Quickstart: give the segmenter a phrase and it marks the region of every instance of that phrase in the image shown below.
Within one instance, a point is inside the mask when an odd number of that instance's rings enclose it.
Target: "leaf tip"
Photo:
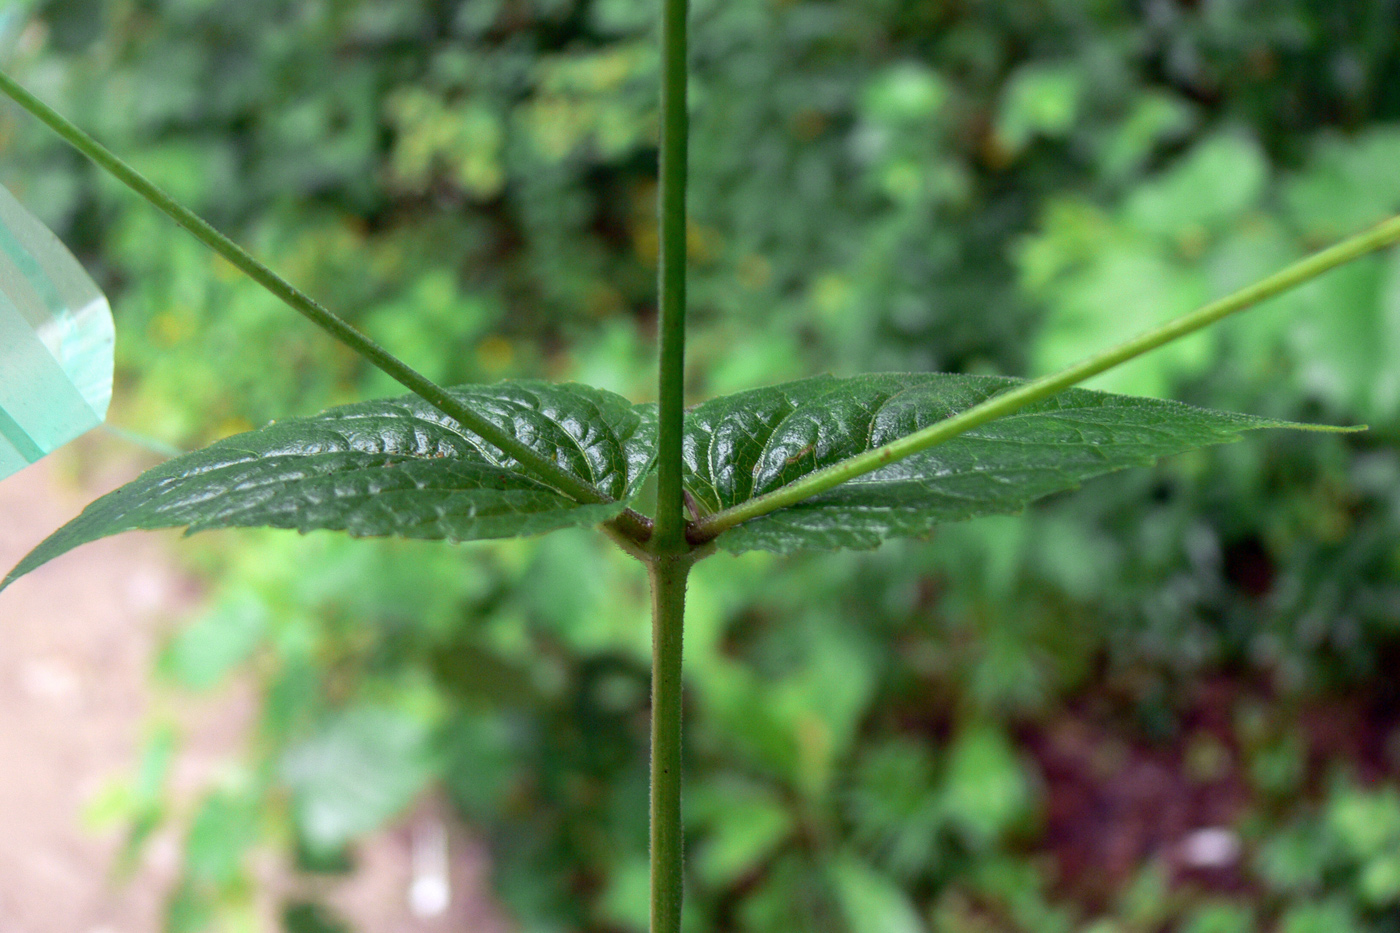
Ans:
[[[0,593],[2,593],[21,578],[26,575],[38,565],[31,565],[29,557],[27,557],[9,571],[0,581]]]
[[[1366,424],[1347,426],[1318,424],[1292,423],[1285,426],[1295,429],[1317,433],[1352,434],[1370,431],[1370,426]]]

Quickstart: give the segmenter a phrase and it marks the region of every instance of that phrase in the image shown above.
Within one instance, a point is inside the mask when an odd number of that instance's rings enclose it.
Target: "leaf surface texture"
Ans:
[[[312,417],[277,422],[168,461],[91,504],[82,514],[44,541],[11,572],[4,585],[76,546],[129,530],[187,527],[192,532],[217,528],[262,526],[302,530],[342,530],[356,536],[385,536],[462,541],[517,536],[603,522],[621,512],[651,468],[655,442],[654,407],[634,405],[613,393],[580,385],[521,381],[452,389],[453,394],[550,460],[616,501],[584,506],[520,469],[515,461],[415,396],[343,406]]]
[[[754,518],[719,535],[718,546],[734,553],[757,549],[782,552],[810,549],[873,548],[887,537],[928,535],[937,525],[989,514],[1018,512],[1035,499],[1076,487],[1087,479],[1192,449],[1236,440],[1243,431],[1271,427],[1303,427],[1245,415],[1207,410],[1174,402],[1071,389],[800,503]],[[1011,378],[971,375],[886,373],[844,378],[821,376],[714,399],[689,411],[685,426],[686,487],[709,514],[729,508],[946,419],[1020,383]]]

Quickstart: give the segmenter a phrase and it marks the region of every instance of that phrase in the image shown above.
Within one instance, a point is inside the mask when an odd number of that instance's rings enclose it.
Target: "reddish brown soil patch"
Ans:
[[[1203,685],[1173,740],[1152,744],[1103,704],[1077,703],[1048,724],[1028,731],[1024,741],[1038,762],[1046,787],[1046,822],[1042,845],[1056,857],[1060,892],[1094,911],[1108,907],[1114,895],[1147,863],[1164,864],[1177,882],[1189,881],[1211,890],[1240,891],[1246,883],[1238,863],[1205,869],[1187,864],[1184,846],[1197,831],[1234,827],[1250,798],[1228,723],[1232,686],[1224,681]]]
[[[1248,890],[1248,852],[1230,865],[1205,869],[1188,864],[1184,844],[1199,830],[1237,828],[1248,809],[1268,804],[1253,798],[1232,717],[1246,700],[1270,711],[1268,728],[1302,737],[1305,757],[1299,792],[1309,800],[1322,798],[1334,769],[1341,766],[1363,783],[1372,784],[1400,775],[1400,705],[1382,688],[1284,704],[1256,683],[1221,676],[1201,683],[1191,691],[1170,740],[1149,741],[1122,705],[1099,693],[1076,701],[1048,723],[1027,728],[1022,737],[1039,766],[1046,788],[1046,824],[1040,844],[1055,857],[1060,893],[1094,911],[1106,909],[1123,886],[1149,862],[1164,865],[1175,883],[1223,893]],[[1290,801],[1290,809],[1307,802]]]

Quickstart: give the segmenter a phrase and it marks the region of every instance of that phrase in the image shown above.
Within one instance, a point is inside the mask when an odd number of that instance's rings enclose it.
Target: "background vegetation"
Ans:
[[[1400,640],[1400,254],[1358,263],[1249,315],[1099,381],[1100,386],[1288,418],[1372,425],[1366,435],[1260,438],[1101,481],[1013,518],[946,527],[932,541],[835,556],[707,560],[693,575],[687,645],[689,893],[692,929],[751,933],[1380,931],[1400,929],[1400,700],[1391,678]],[[1400,5],[1393,0],[727,0],[695,0],[691,384],[698,397],[816,372],[900,369],[1036,374],[1195,305],[1400,209]],[[270,263],[440,382],[540,375],[651,396],[656,72],[651,0],[11,0],[0,17],[4,67]],[[140,840],[167,820],[185,827],[185,877],[169,901],[169,930],[240,929],[249,922],[251,854],[272,847],[308,873],[352,868],[355,841],[437,786],[490,844],[499,898],[523,931],[639,931],[645,928],[646,629],[642,575],[583,534],[467,548],[239,532],[200,540],[186,553],[212,580],[212,607],[171,639],[157,674],[172,690],[209,690],[240,670],[259,684],[260,720],[238,765],[188,813],[172,807],[163,785],[179,734],[158,724],[140,773],[102,804]],[[181,447],[394,388],[15,112],[3,113],[2,180],[80,252],[116,300],[120,377],[116,423]],[[1206,865],[1191,848],[1192,831],[1214,826],[1238,833],[1240,857]],[[340,928],[323,907],[287,904],[294,933]]]

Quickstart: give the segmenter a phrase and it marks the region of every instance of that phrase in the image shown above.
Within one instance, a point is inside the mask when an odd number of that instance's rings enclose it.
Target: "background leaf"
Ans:
[[[871,548],[888,537],[927,535],[936,525],[982,515],[1018,511],[1034,499],[1077,486],[1086,479],[1183,451],[1232,440],[1242,431],[1288,423],[1196,408],[1178,403],[1078,390],[1068,391],[801,503],[754,519],[720,535],[719,545],[729,551]],[[696,407],[686,419],[686,486],[705,507],[716,512],[773,491],[811,473],[934,424],[1017,384],[1010,378],[944,374],[872,374],[844,379],[822,376],[716,399]]]
[[[415,396],[344,406],[313,417],[272,424],[169,461],[90,505],[79,517],[41,543],[7,576],[4,585],[78,545],[125,531],[187,526],[191,532],[217,528],[267,526],[300,530],[341,530],[356,536],[396,536],[459,541],[524,535],[602,522],[621,511],[651,467],[654,427],[651,411],[605,391],[582,386],[522,381],[459,388],[454,393],[542,454],[619,501],[583,506],[519,469],[512,460]]]
[[[282,764],[283,776],[292,791],[296,826],[302,840],[314,852],[336,851],[358,835],[375,828],[410,804],[434,771],[427,726],[413,717],[388,709],[365,706],[346,710],[321,730],[289,750]]]
[[[917,933],[925,928],[921,922],[907,894],[879,873],[851,858],[841,858],[831,866],[831,879],[848,928],[854,933]]]
[[[1087,495],[1056,496],[1024,514],[942,526],[930,543],[697,564],[688,597],[686,808],[747,793],[784,805],[801,833],[727,884],[689,873],[686,905],[697,930],[830,933],[846,926],[828,865],[840,854],[903,889],[927,929],[1015,933],[1271,931],[1294,909],[1341,902],[1364,933],[1390,931],[1396,910],[1377,901],[1389,853],[1353,853],[1320,796],[1340,769],[1357,795],[1395,787],[1393,676],[1400,597],[1400,413],[1387,272],[1305,290],[1087,386],[1299,421],[1373,424],[1373,433],[1335,438],[1274,434],[1098,479]],[[820,373],[931,371],[1036,374],[1248,282],[1399,208],[1400,52],[1391,0],[1176,3],[696,3],[693,53],[690,373],[697,400]],[[654,391],[656,12],[652,0],[446,0],[440,3],[144,0],[139,4],[14,0],[0,14],[7,70],[311,293],[445,386],[527,376],[584,382],[639,399]],[[249,679],[257,733],[231,753],[241,774],[277,774],[285,753],[353,706],[391,704],[425,685],[450,709],[434,780],[489,850],[494,894],[514,929],[618,933],[646,928],[645,726],[648,592],[633,560],[583,531],[460,549],[398,539],[251,532],[196,536],[178,547],[213,599],[192,618],[215,617],[163,658],[161,694],[204,683],[249,648],[253,629],[215,630],[243,600],[263,606],[265,633],[230,676]],[[116,424],[190,450],[257,425],[402,391],[209,257],[203,247],[11,108],[0,114],[3,181],[75,249],[121,310]],[[952,740],[972,722],[1011,736],[1036,797],[1034,825],[976,848],[945,813]],[[108,827],[128,814],[133,866],[143,839],[182,838],[196,811],[164,709],[186,707],[181,693],[157,702],[146,764],[108,808]],[[1190,876],[1166,895],[1143,862],[1202,826],[1236,827],[1245,842],[1238,872]],[[214,889],[195,878],[177,893],[186,927],[276,925],[266,911],[248,920],[249,882]],[[72,881],[16,872],[7,906],[37,905],[43,929],[91,929]],[[299,848],[281,780],[267,787],[255,857],[324,870]],[[395,929],[317,876],[288,896],[342,905],[356,930]],[[58,473],[104,476],[111,449],[99,439],[66,452]],[[1262,855],[1303,832],[1292,881],[1263,873]],[[1203,162],[1247,169],[1252,144],[1265,160],[1266,184],[1198,170]],[[55,737],[25,756],[72,776],[73,760]],[[25,595],[0,594],[0,613],[19,652]],[[70,844],[24,833],[25,865]],[[282,919],[300,933],[332,925],[290,904]],[[1017,115],[1034,118],[1022,150],[999,145]],[[720,826],[694,824],[693,869]],[[104,634],[68,645],[82,659],[113,644]],[[1160,797],[1141,794],[1143,766],[1167,780]],[[361,868],[374,885],[377,844],[366,838]],[[1074,89],[1070,123],[1052,97]],[[24,809],[23,781],[0,798]]]

